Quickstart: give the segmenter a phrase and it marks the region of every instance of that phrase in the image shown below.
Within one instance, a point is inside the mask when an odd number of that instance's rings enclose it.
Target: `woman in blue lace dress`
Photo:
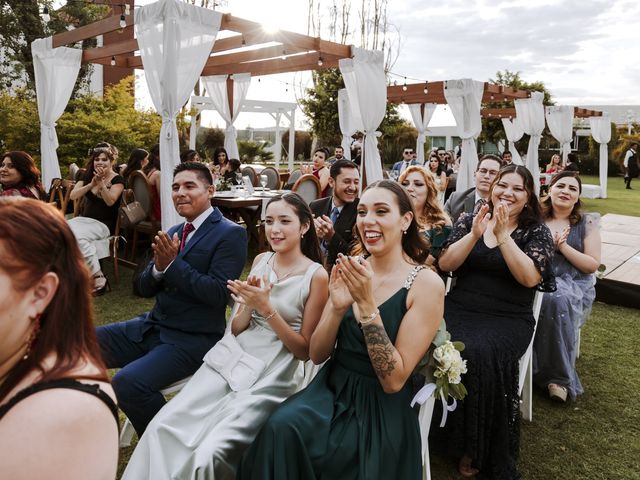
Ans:
[[[433,443],[436,448],[439,444],[444,453],[459,460],[458,471],[466,478],[480,473],[492,479],[518,480],[517,461],[519,445],[519,418],[518,373],[519,360],[531,342],[534,326],[532,307],[535,290],[551,272],[550,265],[553,249],[553,241],[549,230],[541,221],[540,205],[534,192],[533,178],[526,167],[511,165],[501,170],[491,186],[488,204],[482,206],[476,216],[464,214],[458,219],[439,259],[441,270],[456,272],[456,286],[446,297],[444,317],[451,337],[466,344],[463,354],[469,368],[464,381],[469,394],[449,416],[446,427],[431,429],[437,440]]]
[[[553,235],[556,253],[552,262],[558,290],[544,295],[541,312],[537,327],[533,353],[533,379],[536,385],[548,390],[551,399],[563,402],[569,397],[573,400],[584,391],[575,368],[578,333],[589,314],[595,297],[595,272],[600,264],[601,240],[598,226],[599,214],[581,214],[580,196],[582,185],[576,172],[566,171],[558,174],[551,180],[548,197],[543,202],[544,221]]]

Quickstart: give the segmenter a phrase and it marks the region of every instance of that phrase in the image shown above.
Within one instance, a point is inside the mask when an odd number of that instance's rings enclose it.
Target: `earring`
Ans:
[[[41,326],[40,321],[42,314],[37,314],[36,316],[30,319],[34,324],[32,331],[27,342],[27,349],[23,357],[23,361],[28,359],[37,338]]]
[[[301,239],[305,238],[304,237],[304,234],[301,234]]]
[[[403,230],[403,235],[407,235],[407,231],[409,230]]]

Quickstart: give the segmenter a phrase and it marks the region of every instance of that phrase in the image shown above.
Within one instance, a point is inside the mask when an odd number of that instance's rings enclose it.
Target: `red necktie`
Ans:
[[[195,228],[192,223],[186,223],[183,229],[182,237],[180,247],[180,251],[182,251],[186,243],[188,235],[195,230]]]

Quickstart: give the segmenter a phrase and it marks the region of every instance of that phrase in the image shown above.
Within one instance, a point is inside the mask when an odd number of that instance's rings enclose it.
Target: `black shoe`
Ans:
[[[631,185],[627,185],[626,188],[627,189],[631,189],[633,188],[629,186]]]

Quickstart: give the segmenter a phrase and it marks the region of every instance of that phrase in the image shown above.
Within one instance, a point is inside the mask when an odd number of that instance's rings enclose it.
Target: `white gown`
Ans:
[[[165,479],[234,479],[237,465],[244,451],[254,439],[264,422],[280,403],[297,391],[303,379],[303,365],[284,345],[266,321],[254,311],[248,328],[236,337],[228,330],[224,338],[205,355],[204,363],[178,395],[167,403],[153,419],[140,440],[123,475],[122,480]],[[295,331],[300,331],[306,301],[309,295],[311,279],[321,264],[313,263],[304,274],[288,277],[273,286],[270,298],[272,305]],[[251,273],[261,277],[266,270],[276,279],[267,263],[271,255],[265,255]],[[242,350],[230,351],[225,344],[233,350],[239,344]],[[234,356],[237,361],[227,361]]]

